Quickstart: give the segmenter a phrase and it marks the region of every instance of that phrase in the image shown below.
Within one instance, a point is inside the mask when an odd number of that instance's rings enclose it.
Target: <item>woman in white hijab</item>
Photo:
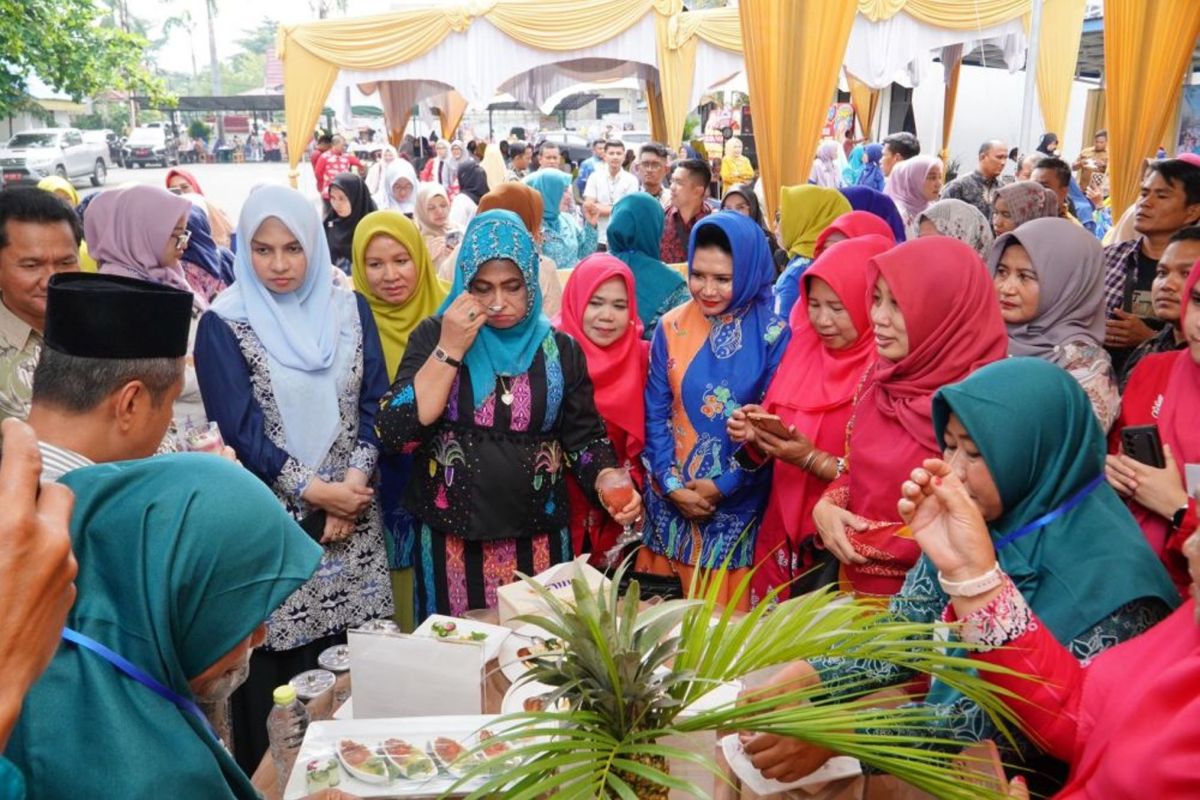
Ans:
[[[402,157],[397,157],[387,169],[383,186],[376,200],[376,204],[379,210],[390,209],[398,211],[411,218],[414,214],[416,194],[419,182],[413,165]]]
[[[384,178],[387,170],[398,157],[397,149],[388,143],[383,147],[379,159],[369,167],[365,181],[367,187],[373,198],[377,198],[382,193]]]

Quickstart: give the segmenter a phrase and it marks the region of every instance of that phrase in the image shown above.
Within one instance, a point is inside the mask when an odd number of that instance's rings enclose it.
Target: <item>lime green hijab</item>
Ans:
[[[421,321],[434,314],[447,296],[448,286],[438,278],[425,242],[416,224],[403,214],[393,210],[381,210],[366,215],[355,228],[352,245],[352,279],[355,290],[367,300],[377,326],[387,366],[389,382],[394,379],[411,333]],[[365,255],[368,245],[378,235],[390,236],[408,250],[416,271],[416,285],[408,301],[401,305],[389,302],[373,292],[366,278]]]
[[[807,184],[782,187],[780,195],[780,243],[791,257],[800,256],[813,259],[817,240],[821,233],[840,216],[853,210],[849,202],[843,194],[835,189]]]
[[[954,412],[978,447],[995,481],[1004,509],[1003,515],[989,525],[996,542],[1067,503],[1103,474],[1107,443],[1086,395],[1073,376],[1055,365],[1037,358],[1008,358],[983,367],[959,383],[941,388],[934,397],[932,415],[937,439],[941,442],[949,415]],[[1157,597],[1173,607],[1179,604],[1178,594],[1125,504],[1104,480],[1079,503],[1044,526],[999,548],[997,559],[1038,616],[1062,643],[1070,641],[1122,606],[1139,598]],[[1032,409],[1028,414],[1017,415],[1020,409]]]
[[[305,535],[267,487],[242,467],[212,455],[178,454],[78,469],[60,479],[77,495],[70,530],[79,568],[76,600],[66,625],[108,646],[185,699],[192,697],[188,682],[232,650],[315,572],[322,550]],[[147,797],[164,795],[176,800],[259,797],[244,773],[200,721],[120,672],[96,654],[64,642],[27,699],[5,755],[25,773],[30,797]]]

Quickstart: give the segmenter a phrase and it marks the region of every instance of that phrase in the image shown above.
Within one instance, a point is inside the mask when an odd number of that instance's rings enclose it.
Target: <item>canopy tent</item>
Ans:
[[[309,130],[336,81],[384,85],[400,81],[399,101],[424,93],[444,98],[460,95],[458,117],[467,102],[480,104],[502,87],[531,106],[563,87],[563,82],[635,77],[645,82],[655,136],[678,144],[686,115],[708,86],[744,68],[743,24],[749,19],[736,8],[684,11],[681,0],[472,0],[355,19],[325,20],[280,28],[278,51],[284,66],[288,127],[295,131]],[[933,49],[986,42],[1001,49],[1014,70],[1023,59],[1031,0],[858,0],[849,12],[852,22],[845,36],[810,26],[787,28],[787,40],[800,49],[817,45],[836,62],[840,56],[850,76],[870,90],[897,81],[910,85],[920,80],[921,56]],[[1077,55],[1073,49],[1043,48],[1037,67],[1039,74],[1058,76],[1038,83],[1044,94],[1069,82]],[[834,85],[812,75],[789,73],[784,84],[789,90],[819,89],[831,98]],[[1083,0],[1045,0],[1046,8],[1063,5],[1063,19],[1071,17]],[[1043,102],[1043,108],[1066,106],[1067,92]],[[293,179],[302,149],[290,150]],[[443,117],[443,133],[452,132],[453,113]],[[787,169],[783,180],[804,180]],[[765,124],[761,110],[756,116],[757,131]],[[817,0],[794,0],[799,7]],[[779,37],[780,29],[762,32]],[[814,146],[820,125],[811,134]],[[794,140],[795,129],[783,134]]]

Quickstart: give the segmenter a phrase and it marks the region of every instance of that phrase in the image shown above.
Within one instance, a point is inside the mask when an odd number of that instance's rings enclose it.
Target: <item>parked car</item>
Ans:
[[[72,182],[88,176],[93,186],[102,186],[107,177],[107,147],[102,144],[85,142],[80,130],[72,128],[45,128],[27,130],[13,136],[0,151],[0,165],[4,185],[23,184],[35,184],[43,178],[55,174]]]
[[[585,160],[593,155],[588,139],[574,131],[559,130],[543,132],[538,138],[537,147],[548,141],[557,144],[563,153],[565,160],[575,165],[581,164]]]
[[[138,127],[132,131],[126,141],[124,151],[126,167],[154,164],[164,167],[179,164],[178,142],[168,129],[160,125],[152,127]]]
[[[121,139],[115,132],[109,129],[99,129],[97,130],[83,130],[82,135],[85,142],[91,144],[103,144],[107,152],[106,165],[111,169],[112,165],[123,166],[123,147]]]

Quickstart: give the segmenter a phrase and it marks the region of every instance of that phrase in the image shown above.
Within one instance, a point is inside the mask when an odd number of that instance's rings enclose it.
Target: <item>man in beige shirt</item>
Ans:
[[[49,278],[57,272],[79,272],[78,251],[82,232],[76,212],[51,193],[34,188],[0,191],[0,419],[11,417],[26,419],[29,413],[34,370],[41,352]]]

